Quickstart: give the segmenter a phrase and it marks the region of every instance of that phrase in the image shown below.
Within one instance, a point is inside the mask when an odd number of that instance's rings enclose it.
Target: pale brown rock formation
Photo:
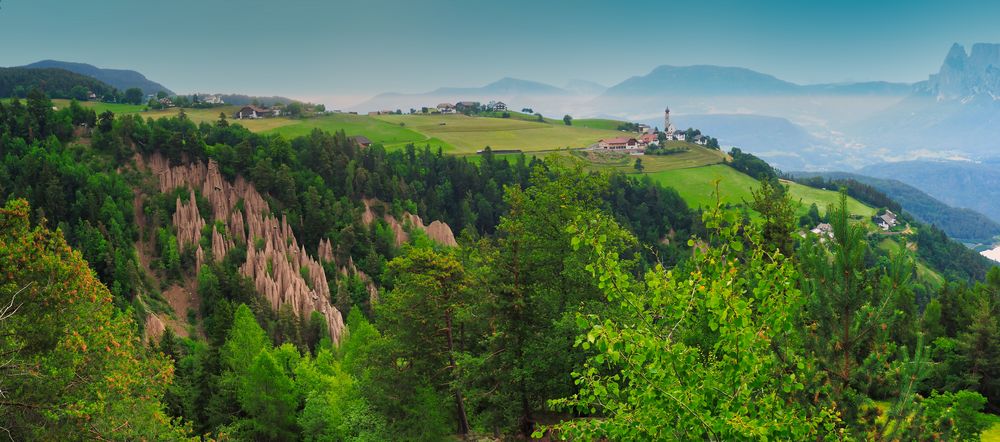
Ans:
[[[179,245],[183,246],[187,244],[197,245],[201,236],[201,232],[206,223],[200,213],[195,200],[195,194],[192,189],[188,200],[185,204],[180,198],[177,198],[175,212],[172,220],[177,229],[177,237]]]
[[[409,237],[404,226],[408,224],[411,228],[417,228],[422,230],[433,240],[445,246],[456,246],[458,245],[450,226],[443,222],[435,220],[429,225],[425,225],[422,219],[417,215],[407,212],[403,214],[403,222],[401,222],[389,213],[385,213],[382,218],[387,223],[394,233],[396,246],[399,246],[407,242]],[[362,216],[362,221],[366,224],[371,224],[377,217],[371,207],[375,204],[381,204],[383,203],[370,199],[363,200],[365,207],[365,211]]]
[[[209,202],[214,220],[223,222],[225,233],[213,226],[211,252],[214,259],[220,260],[234,247],[236,238],[247,244],[247,258],[240,272],[253,280],[256,288],[275,310],[288,303],[299,317],[307,317],[314,311],[319,311],[326,320],[331,338],[338,343],[343,332],[344,322],[341,314],[330,302],[330,292],[325,273],[319,261],[310,257],[296,239],[284,215],[279,222],[272,214],[268,204],[249,182],[238,176],[233,184],[223,179],[215,162],[197,163],[171,167],[166,159],[160,155],[153,155],[148,162],[148,166],[158,178],[161,192],[168,192],[178,187],[191,187],[191,195],[187,204],[178,200],[174,220],[181,246],[197,246],[196,255],[198,268],[204,260],[204,252],[198,244],[205,222],[198,210],[193,189],[197,188]],[[321,254],[326,253],[332,258],[332,245],[327,241]]]
[[[163,334],[166,327],[162,320],[156,315],[148,312],[145,321],[144,332],[147,342],[158,342]]]

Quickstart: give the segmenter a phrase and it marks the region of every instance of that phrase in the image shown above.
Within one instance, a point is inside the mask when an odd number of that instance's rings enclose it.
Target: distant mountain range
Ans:
[[[600,95],[606,91],[609,87],[590,81],[578,79],[574,79],[567,82],[562,88],[565,90],[577,95],[594,96]]]
[[[918,84],[918,89],[922,92],[930,95],[939,101],[958,101],[967,102],[978,99],[1000,100],[1000,44],[977,43],[972,46],[971,53],[967,53],[962,45],[955,43],[949,51],[938,73],[931,75],[927,81]]]
[[[720,96],[743,95],[759,96],[774,95],[830,94],[839,95],[866,95],[875,94],[904,95],[912,91],[912,85],[899,83],[875,82],[832,84],[800,85],[779,79],[773,76],[743,68],[706,65],[684,66],[674,66],[664,65],[653,69],[648,75],[632,77],[608,89],[603,95],[612,97],[629,96]]]
[[[557,113],[555,109],[562,109],[566,102],[581,102],[580,96],[568,90],[539,82],[506,77],[480,87],[442,87],[429,92],[412,94],[400,93],[383,93],[351,108],[359,111],[388,110],[417,108],[436,105],[443,102],[454,103],[458,101],[478,101],[483,103],[493,100],[503,101],[517,108],[547,106],[547,112]]]
[[[354,107],[360,110],[409,107],[419,104],[425,106],[435,99],[466,100],[498,99],[503,100],[519,99],[533,101],[538,97],[597,97],[582,108],[591,108],[595,113],[617,111],[620,106],[615,103],[623,98],[634,104],[633,111],[643,106],[646,101],[654,100],[661,104],[671,99],[682,99],[687,97],[832,95],[847,96],[871,95],[903,97],[913,91],[913,85],[887,82],[867,82],[832,84],[798,85],[772,76],[744,68],[703,65],[678,67],[665,65],[656,68],[646,75],[632,77],[611,87],[584,80],[572,80],[562,88],[544,83],[507,77],[481,87],[442,87],[429,92],[412,94],[396,93],[384,93]],[[543,110],[550,113],[568,112],[574,109],[555,109],[547,107]]]
[[[155,94],[160,91],[164,91],[173,96],[172,91],[161,84],[150,80],[138,72],[130,70],[110,69],[99,68],[89,64],[49,60],[44,60],[24,66],[26,68],[53,68],[65,70],[94,78],[110,85],[122,91],[135,87],[143,90],[144,94]]]
[[[978,159],[994,156],[1000,148],[1000,44],[979,43],[972,46],[971,54],[962,46],[955,43],[947,54],[938,73],[930,75],[928,79],[915,85],[914,92],[895,105],[848,129],[860,135],[867,144],[910,152],[915,156],[944,158],[960,156]]]
[[[472,95],[481,95],[485,94],[499,96],[524,95],[539,95],[552,96],[569,95],[570,92],[561,88],[538,82],[505,77],[499,80],[481,87],[474,87],[462,88],[450,87],[440,88],[425,95],[453,95],[457,96]]]

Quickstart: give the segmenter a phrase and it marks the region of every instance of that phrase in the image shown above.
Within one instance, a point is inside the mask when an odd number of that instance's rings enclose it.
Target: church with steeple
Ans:
[[[663,132],[666,136],[668,140],[685,140],[685,133],[677,131],[671,122],[670,117],[670,111],[669,107],[666,107],[664,113],[664,121]]]

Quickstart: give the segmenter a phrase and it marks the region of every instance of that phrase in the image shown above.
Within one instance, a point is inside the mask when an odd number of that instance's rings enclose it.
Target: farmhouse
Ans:
[[[651,145],[656,145],[659,143],[657,134],[653,133],[644,133],[638,140],[643,147]]]
[[[353,136],[349,138],[356,143],[359,147],[363,148],[367,148],[371,146],[372,142],[367,137],[361,135]]]
[[[173,102],[168,98],[165,97],[158,100],[159,103],[164,107],[173,107],[175,106]]]
[[[247,105],[238,110],[234,115],[234,119],[253,119],[266,118],[274,116],[274,112],[270,109],[266,109],[252,105]]]
[[[491,111],[498,111],[498,112],[507,110],[507,106],[505,103],[498,101],[492,101],[487,105],[487,109]]]
[[[480,102],[468,101],[461,101],[455,104],[456,110],[460,112],[471,111],[475,110],[480,107]]]
[[[378,111],[374,111],[368,112],[368,115],[371,116],[390,115],[394,113],[393,111],[389,110],[380,110]]]
[[[441,103],[436,106],[436,107],[440,113],[445,114],[451,114],[455,113],[455,106],[449,103]]]
[[[893,227],[897,226],[899,224],[897,216],[892,212],[887,209],[883,215],[873,217],[873,221],[883,230],[887,231]]]
[[[609,150],[625,150],[638,149],[640,148],[638,139],[626,137],[615,137],[617,138],[601,139],[598,144],[599,148]]]
[[[649,125],[643,124],[638,124],[637,126],[641,134],[647,134],[651,133],[651,128]]]

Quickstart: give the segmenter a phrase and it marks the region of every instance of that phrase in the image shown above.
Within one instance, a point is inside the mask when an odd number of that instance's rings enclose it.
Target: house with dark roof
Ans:
[[[370,139],[362,135],[359,135],[350,137],[351,140],[355,142],[358,146],[362,148],[366,148],[370,147],[372,143]]]
[[[266,118],[274,116],[274,112],[271,110],[252,105],[247,105],[239,109],[234,115],[234,119],[253,119]]]
[[[471,101],[461,101],[455,104],[456,111],[460,112],[473,111],[479,108],[480,104],[479,102]]]
[[[455,105],[453,105],[449,103],[441,103],[436,106],[436,108],[440,113],[445,114],[451,114],[455,113]]]
[[[897,226],[899,222],[896,214],[887,209],[884,214],[873,217],[873,221],[883,230],[887,231],[893,227]]]

